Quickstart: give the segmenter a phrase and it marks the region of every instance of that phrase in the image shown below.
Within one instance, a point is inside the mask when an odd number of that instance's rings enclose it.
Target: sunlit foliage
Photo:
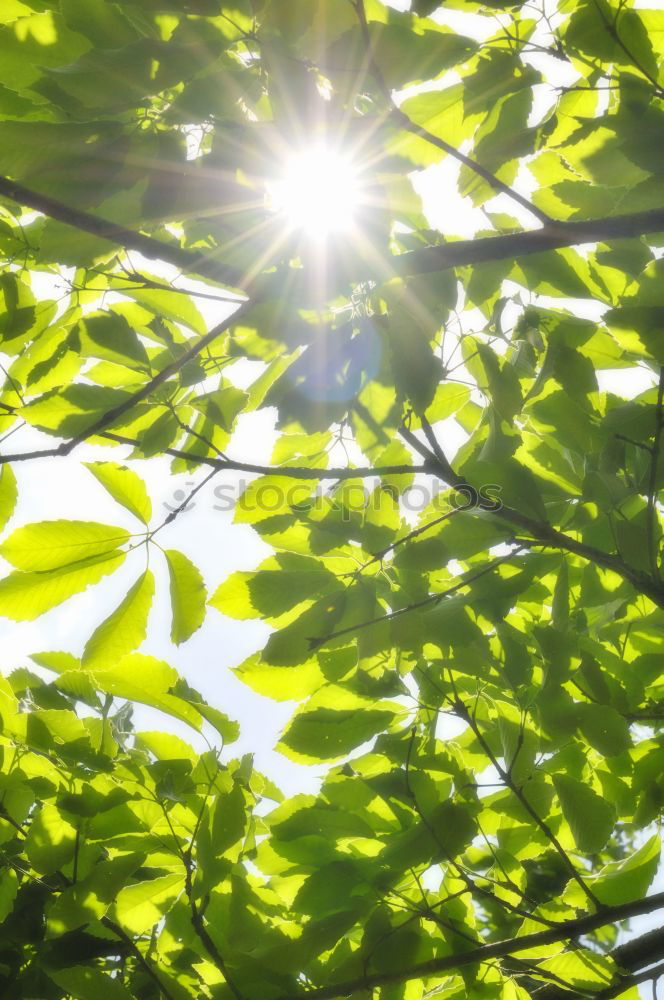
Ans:
[[[2,352],[0,517],[3,527],[0,614],[14,623],[31,621],[132,566],[133,582],[117,608],[100,601],[83,652],[34,650],[33,664],[8,664],[0,686],[0,976],[2,996],[18,1000],[280,1000],[423,1000],[550,1000],[572,996],[633,999],[664,957],[662,934],[619,943],[622,922],[645,912],[660,927],[664,893],[647,895],[658,868],[664,787],[664,595],[661,518],[663,399],[664,14],[628,0],[413,1],[410,12],[364,0],[0,0],[0,335]],[[277,747],[290,761],[327,766],[318,795],[288,797],[246,757],[232,758],[239,727],[166,663],[140,650],[156,620],[180,646],[201,629],[223,643],[224,617],[268,623],[269,639],[235,673],[257,695],[298,703]],[[272,551],[256,570],[210,580],[167,536],[186,503],[164,518],[150,494],[150,460],[159,455],[197,482],[240,469],[250,481],[235,510]],[[92,520],[29,520],[19,486],[26,463],[56,463],[77,455],[134,530]],[[270,466],[235,446],[238,420],[267,408],[279,430]],[[135,732],[132,702],[163,712],[163,732]],[[218,325],[208,326],[190,292],[203,282],[218,307]],[[244,389],[233,383],[233,364],[254,361],[255,379]],[[416,516],[405,500],[414,483],[428,499]],[[171,717],[192,728],[192,746],[168,731]],[[149,615],[157,596],[173,609],[170,624]],[[333,186],[345,170],[349,207]],[[320,171],[323,206],[307,184]]]

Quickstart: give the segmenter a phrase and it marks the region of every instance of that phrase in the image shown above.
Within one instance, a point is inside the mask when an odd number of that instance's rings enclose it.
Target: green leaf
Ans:
[[[616,905],[644,898],[656,875],[660,860],[661,846],[659,834],[655,834],[637,850],[621,861],[612,862],[600,869],[597,875],[588,881],[592,890],[599,900],[606,905]],[[565,894],[566,898],[573,893],[572,885],[568,885]],[[570,902],[583,905],[585,901],[570,898]],[[580,892],[580,887],[574,886]]]
[[[131,287],[123,290],[130,297],[152,311],[156,316],[165,317],[178,323],[182,323],[197,333],[203,335],[206,331],[206,324],[195,304],[189,296],[175,291],[135,287]],[[150,276],[146,276],[148,281]]]
[[[645,67],[646,72],[657,76],[658,71],[657,60],[647,31],[637,12],[632,10],[625,10],[616,15],[614,8],[605,0],[599,0],[595,3],[587,0],[576,7],[568,23],[564,36],[566,44],[587,55],[631,67],[635,65]]]
[[[102,996],[108,1000],[131,1000],[132,995],[126,987],[118,980],[93,967],[77,966],[54,972],[49,972],[50,978],[60,987],[77,1000],[98,1000]]]
[[[581,732],[591,746],[607,757],[616,756],[630,749],[632,745],[628,721],[609,705],[590,703],[579,705],[578,725]]]
[[[171,641],[177,645],[189,639],[194,632],[201,626],[205,618],[206,602],[207,595],[204,580],[199,570],[184,554],[176,550],[167,550],[165,554],[168,566],[170,582],[170,592],[172,611]]]
[[[553,595],[552,604],[552,621],[555,627],[563,630],[567,627],[569,620],[569,575],[567,561],[563,559],[560,570],[556,578]]]
[[[98,627],[86,643],[82,659],[83,666],[90,669],[120,660],[124,655],[138,648],[146,637],[148,617],[154,594],[154,577],[150,571],[146,570],[133,585],[119,605]]]
[[[101,555],[46,572],[14,572],[0,581],[0,614],[15,621],[31,621],[110,574],[122,564],[125,558],[125,552],[113,552],[106,555]],[[39,558],[35,552],[32,558]]]
[[[86,316],[78,325],[77,332],[83,354],[105,360],[122,364],[147,364],[147,354],[145,348],[124,317],[114,312],[103,312]]]
[[[586,784],[564,774],[554,775],[554,784],[561,803],[563,814],[570,828],[575,842],[579,850],[594,853],[600,851],[606,844],[613,829],[616,818],[615,808]]]
[[[135,935],[144,934],[157,924],[173,905],[184,887],[185,875],[181,872],[175,872],[147,881],[143,881],[123,888],[118,894],[110,915],[116,921],[127,931]]]
[[[190,706],[187,702],[171,693],[178,680],[178,673],[165,663],[154,658],[136,653],[125,655],[118,663],[101,666],[96,665],[90,672],[95,686],[101,691],[118,697],[140,702],[180,719],[196,730],[200,730],[201,722],[200,713]]]
[[[12,911],[19,887],[18,877],[12,868],[6,868],[0,875],[0,923],[4,922],[7,917]]]
[[[102,918],[107,912],[121,888],[127,884],[136,870],[146,861],[146,854],[133,853],[98,862],[91,871],[74,884],[63,890],[48,908],[48,936],[58,938],[68,932]]]
[[[76,845],[76,829],[60,812],[55,806],[45,803],[38,812],[31,825],[26,838],[25,851],[30,863],[36,871],[42,875],[50,874],[63,867],[73,858]]]
[[[152,506],[144,483],[133,470],[112,462],[96,462],[94,463],[85,463],[88,469],[116,501],[129,511],[147,526],[152,515]]]
[[[538,964],[538,968],[545,974],[549,973],[566,984],[581,990],[599,991],[611,987],[615,980],[619,971],[615,961],[609,956],[601,955],[588,949],[578,948],[572,952],[559,955],[546,959]]]
[[[427,303],[418,296],[416,288],[404,283],[399,286],[386,286],[382,293],[388,304],[389,312],[385,320],[387,336],[391,352],[394,383],[398,391],[410,402],[417,413],[422,413],[431,405],[442,374],[442,366],[431,345],[431,339],[439,325],[438,317],[427,308]]]
[[[278,745],[278,749],[286,756],[297,761],[310,763],[322,760],[337,759],[392,725],[400,714],[399,708],[387,702],[374,702],[339,687],[330,685],[323,688],[311,697],[305,705],[297,711]]]
[[[0,530],[3,530],[15,510],[18,494],[16,478],[10,464],[4,464],[0,474]]]
[[[29,572],[36,571],[41,572],[77,564],[93,558],[111,554],[129,540],[130,534],[123,529],[92,522],[55,520],[30,524],[16,530],[0,547],[0,554],[17,569]]]

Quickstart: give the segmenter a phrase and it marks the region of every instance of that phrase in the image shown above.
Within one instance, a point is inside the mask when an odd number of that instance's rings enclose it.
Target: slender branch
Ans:
[[[202,915],[195,900],[192,879],[192,864],[190,854],[187,854],[184,860],[185,874],[185,891],[190,907],[192,924],[196,933],[224,979],[230,991],[237,1000],[245,1000],[242,994],[229,973],[226,963],[220,951],[208,932]]]
[[[644,450],[652,456],[653,447],[643,442],[638,441],[620,433],[614,433],[615,438],[640,449]]]
[[[592,904],[601,909],[602,905],[595,895],[580,875],[549,825],[540,816],[530,803],[522,790],[512,777],[510,769],[503,768],[486,741],[474,717],[463,703],[457,699],[453,705],[457,715],[469,725],[487,757],[499,775],[501,779],[517,798],[522,806],[545,835],[561,858],[573,879],[579,886]]]
[[[395,108],[391,116],[407,131],[426,141],[452,157],[487,182],[494,191],[504,194],[517,203],[546,226],[553,224],[551,217],[512,187],[499,179],[496,175],[476,161],[462,153],[455,147],[415,122],[399,108]]]
[[[70,454],[77,446],[89,438],[98,434],[150,395],[153,391],[178,372],[220,336],[233,324],[239,321],[242,317],[254,304],[252,300],[248,300],[188,348],[180,357],[165,367],[128,398],[102,415],[88,427],[54,449],[43,451],[10,455],[0,455],[0,464],[15,461],[21,461],[35,458]]]
[[[446,464],[447,460],[436,437],[432,427],[425,415],[423,413],[420,417],[420,422],[425,435],[432,451],[440,464]]]
[[[419,441],[415,434],[405,427],[401,427],[399,431],[401,437],[416,451],[430,463],[433,458],[436,468],[445,474],[444,481],[455,489],[458,485],[468,489],[468,484],[464,481],[463,477],[457,476],[452,467],[444,455],[436,440],[435,451],[429,449]],[[433,432],[425,417],[420,417],[423,428],[426,424],[433,438]]]
[[[211,256],[169,244],[104,219],[96,215],[65,204],[49,196],[38,193],[13,180],[0,175],[0,195],[63,223],[101,238],[126,249],[133,249],[150,259],[161,259],[183,270],[201,274],[215,281],[220,281],[241,288],[243,284],[243,276],[241,272],[213,260]]]
[[[524,208],[532,215],[545,225],[551,223],[551,218],[518,192],[476,161],[462,153],[455,147],[416,123],[396,105],[391,92],[374,57],[372,40],[366,15],[364,0],[351,0],[357,13],[363,38],[370,71],[377,83],[384,99],[390,109],[390,117],[405,130],[415,135],[449,155],[487,182],[494,191],[505,194]]]
[[[527,532],[533,536],[533,540],[518,538],[519,545],[541,545],[560,549],[580,556],[595,564],[614,571],[657,605],[664,608],[664,588],[660,581],[632,567],[618,555],[608,553],[579,541],[543,522],[530,517],[513,508],[504,505],[494,508],[482,508],[485,512]],[[402,427],[400,433],[417,452],[425,458],[427,470],[436,474],[450,487],[466,493],[471,507],[476,503],[479,495],[476,488],[455,472],[443,454],[443,462],[408,430]]]
[[[175,1000],[174,996],[163,984],[158,974],[148,959],[144,956],[131,936],[126,933],[121,926],[108,917],[102,917],[101,922],[104,926],[115,934],[126,946],[149,977],[155,984],[165,999],[166,1000]]]
[[[5,804],[0,803],[0,818],[3,819],[16,829],[24,838],[26,835],[22,825],[13,818],[4,805]]]
[[[438,834],[434,826],[420,806],[419,801],[410,781],[410,769],[417,729],[413,725],[406,755],[404,771],[406,788],[415,810],[420,820],[427,830],[449,865],[455,869],[457,878],[464,882],[468,890],[489,899],[493,902],[524,918],[532,919],[544,923],[548,926],[555,926],[554,921],[542,920],[537,916],[519,906],[498,897],[491,891],[477,884],[464,867],[448,851]],[[477,944],[481,943],[477,938],[473,939],[467,938]]]
[[[220,470],[240,471],[250,474],[279,476],[300,480],[342,480],[352,478],[362,478],[427,472],[427,466],[400,465],[351,468],[343,467],[320,469],[297,466],[265,466],[242,462],[231,459],[223,459],[200,455],[175,448],[164,448],[163,453],[199,464],[204,464]],[[119,443],[134,446],[140,446],[140,440],[111,432],[102,432],[100,436]]]
[[[204,477],[202,481],[193,488],[177,508],[171,510],[164,520],[154,529],[150,531],[147,537],[148,541],[152,540],[156,534],[169,524],[173,522],[187,507],[193,498],[214,476],[218,474],[221,470],[217,469],[212,469],[208,475]]]
[[[386,614],[343,628],[320,637],[313,637],[309,639],[310,649],[316,649],[321,645],[346,634],[350,634],[383,622],[390,621],[424,607],[438,603],[484,576],[502,564],[510,560],[518,553],[518,549],[493,561],[479,570],[463,574],[464,578],[448,589],[439,593],[429,595],[424,599]]]
[[[664,907],[664,891],[641,900],[603,908],[600,912],[589,914],[567,921],[560,922],[557,926],[510,939],[491,943],[465,952],[435,958],[400,971],[379,973],[295,994],[283,995],[276,1000],[332,1000],[338,997],[347,997],[357,992],[395,983],[402,983],[415,979],[433,976],[470,965],[508,956],[518,952],[557,942],[568,941],[603,927],[634,916],[651,913]]]
[[[419,526],[377,552],[372,556],[373,557],[352,573],[354,577],[360,576],[365,569],[377,562],[382,562],[386,555],[401,546],[408,543],[433,528],[457,514],[461,513],[461,508],[456,508],[445,513],[424,525]]]
[[[618,13],[614,18],[613,22],[609,21],[602,9],[601,2],[594,0],[594,5],[609,35],[623,51],[631,63],[642,75],[646,79],[652,84],[656,97],[664,97],[664,88],[661,87],[656,77],[644,67],[621,37],[618,30]]]
[[[664,209],[654,209],[644,212],[580,221],[557,222],[534,231],[484,238],[451,242],[443,245],[427,247],[397,255],[389,255],[364,275],[358,275],[358,280],[374,277],[377,269],[382,276],[385,267],[394,274],[404,276],[438,272],[457,267],[499,260],[506,260],[580,244],[642,236],[651,233],[664,232]],[[174,246],[125,228],[42,195],[6,178],[0,177],[0,194],[74,227],[102,236],[127,249],[134,249],[151,258],[170,262],[182,269],[220,280],[220,266],[209,256]]]

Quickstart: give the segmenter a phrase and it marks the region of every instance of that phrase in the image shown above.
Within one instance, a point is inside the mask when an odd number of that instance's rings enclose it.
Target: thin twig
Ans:
[[[158,974],[150,962],[142,953],[134,941],[123,929],[120,925],[116,923],[108,917],[102,917],[100,922],[108,929],[112,931],[126,946],[151,980],[155,983],[160,992],[166,1000],[175,1000],[174,996],[163,984]]]
[[[623,51],[631,63],[642,75],[646,79],[652,84],[656,97],[664,97],[664,88],[661,87],[657,79],[644,67],[621,37],[618,30],[618,14],[611,23],[605,15],[600,2],[594,0],[594,5],[609,35]],[[639,16],[633,12],[634,16]]]
[[[357,13],[364,41],[369,67],[390,110],[390,117],[405,130],[415,135],[449,155],[487,182],[493,190],[506,195],[519,204],[545,225],[552,224],[552,219],[518,192],[476,161],[462,153],[455,147],[416,123],[396,105],[391,92],[374,57],[372,40],[366,15],[364,0],[351,0]]]
[[[88,427],[54,449],[37,452],[0,456],[0,464],[31,459],[35,457],[67,456],[81,443],[98,434],[145,399],[156,389],[174,375],[178,374],[185,365],[196,357],[227,330],[232,325],[239,321],[254,304],[252,300],[247,300],[237,309],[190,346],[179,358],[164,367],[138,390],[122,402],[104,413]]]
[[[351,478],[382,477],[381,476],[417,473],[427,471],[425,466],[400,465],[351,468],[343,467],[320,469],[298,466],[266,466],[241,462],[229,458],[223,459],[191,453],[180,449],[164,448],[163,453],[199,464],[204,464],[219,470],[241,471],[251,474],[277,476],[302,480],[341,480]],[[110,432],[104,432],[99,435],[119,443],[134,446],[140,446],[139,440]]]
[[[434,605],[451,596],[495,569],[512,558],[518,553],[519,549],[515,549],[509,554],[496,559],[478,571],[463,574],[464,578],[443,592],[429,595],[425,598],[400,609],[391,612],[344,628],[327,634],[323,636],[309,639],[310,648],[314,649],[341,636],[359,631],[377,624],[387,622],[427,606]]]
[[[493,753],[482,733],[473,714],[469,711],[463,702],[457,698],[454,705],[454,709],[457,715],[469,725],[487,757],[496,770],[502,780],[510,789],[556,850],[573,878],[593,905],[601,910],[602,905],[595,895],[580,875],[551,828],[533,807],[519,786],[513,779],[509,769],[503,768],[498,759]]]

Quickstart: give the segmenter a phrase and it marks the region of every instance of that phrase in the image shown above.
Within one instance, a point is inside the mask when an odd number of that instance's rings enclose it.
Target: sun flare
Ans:
[[[294,230],[301,230],[316,238],[324,238],[330,234],[347,231],[352,228],[359,197],[359,186],[357,172],[349,158],[341,153],[324,145],[320,145],[297,151],[287,158],[282,175],[268,187],[272,210],[282,215],[288,227]]]

